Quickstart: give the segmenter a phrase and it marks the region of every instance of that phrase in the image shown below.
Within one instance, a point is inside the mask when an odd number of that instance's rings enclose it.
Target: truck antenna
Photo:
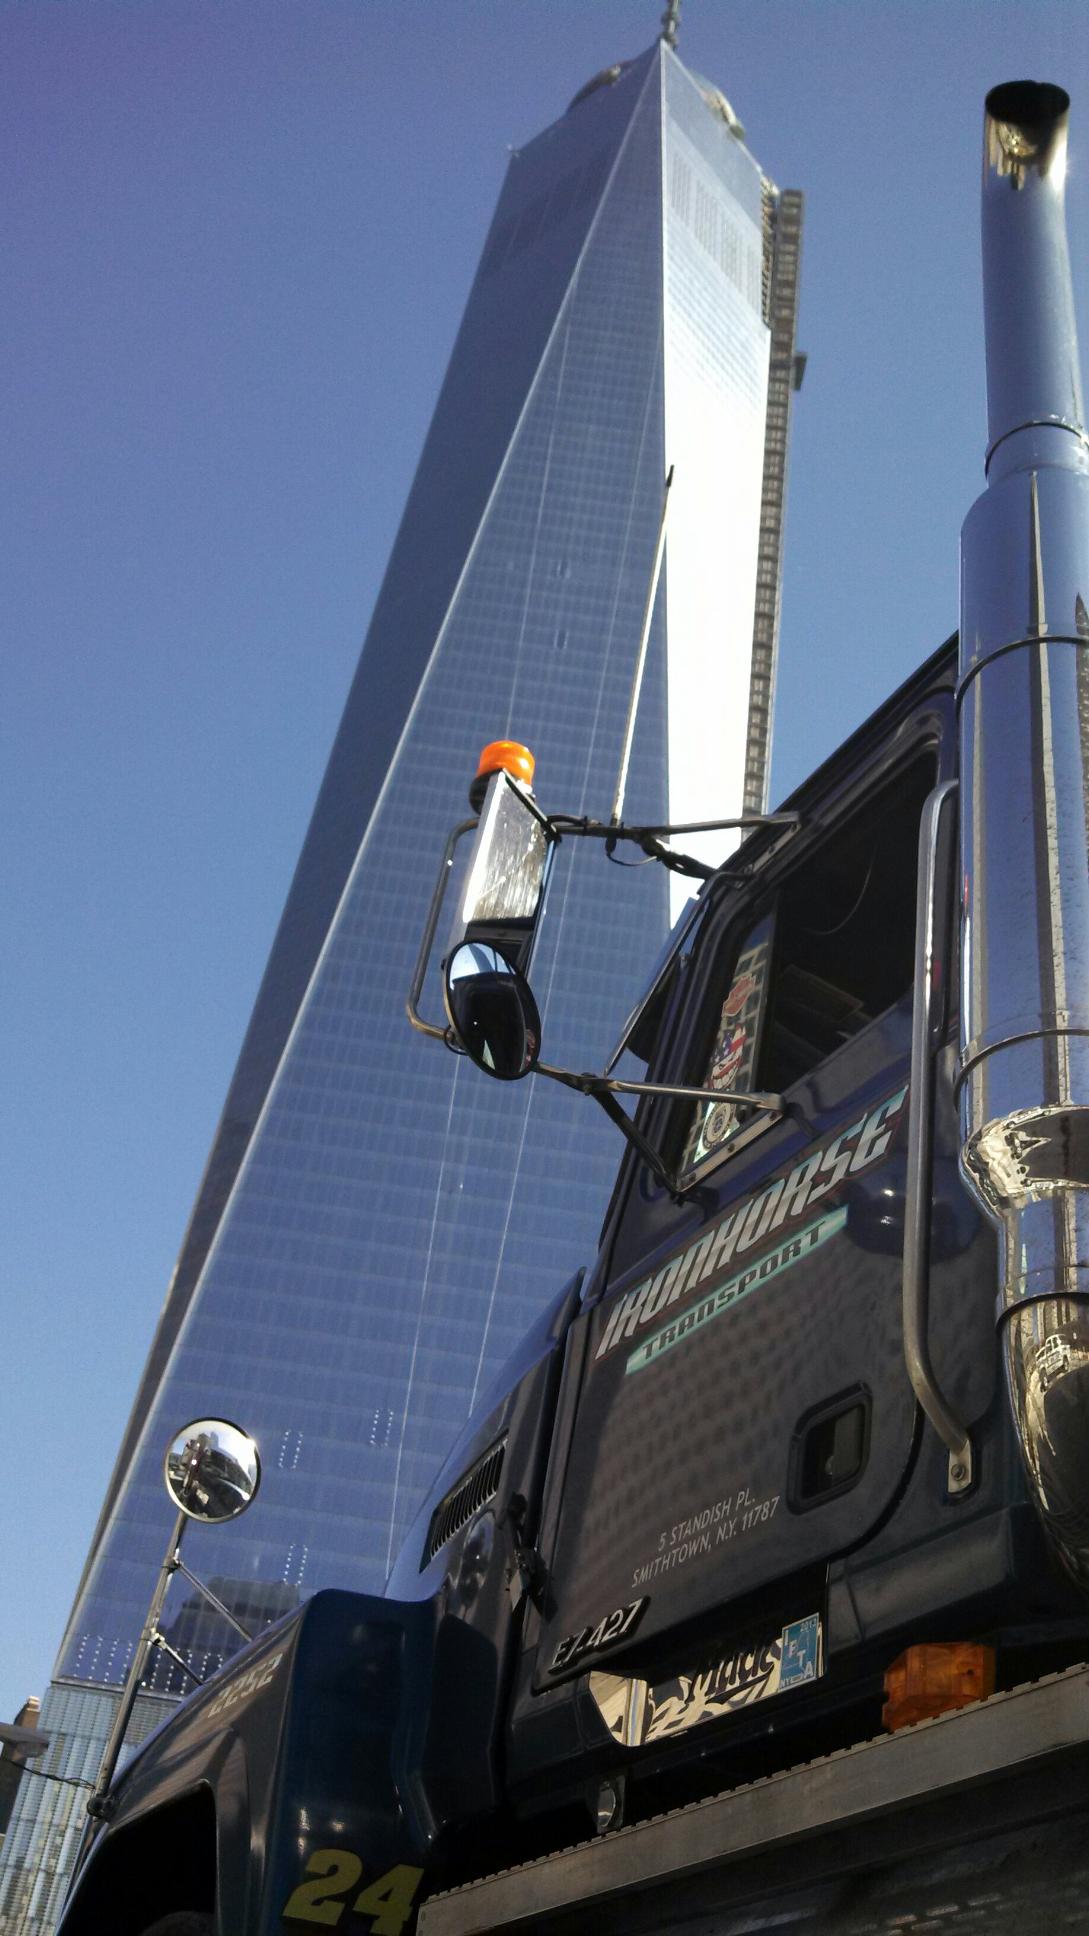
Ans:
[[[619,825],[621,819],[637,712],[649,641],[652,620],[664,551],[669,496],[675,468],[671,465],[666,475],[658,534],[647,594],[640,640],[630,697],[610,823],[613,827]],[[679,4],[679,0],[671,0],[671,8]]]

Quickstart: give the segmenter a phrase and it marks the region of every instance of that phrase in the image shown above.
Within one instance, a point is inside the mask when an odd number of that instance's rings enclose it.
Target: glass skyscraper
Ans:
[[[499,736],[525,740],[537,756],[536,792],[546,810],[609,814],[667,468],[675,466],[665,567],[654,618],[626,799],[627,816],[653,822],[723,817],[763,802],[778,615],[779,558],[795,316],[801,198],[764,178],[726,100],[662,43],[591,81],[560,119],[512,157],[65,1638],[42,1718],[55,1746],[41,1766],[90,1773],[138,1635],[171,1517],[160,1478],[165,1442],[192,1417],[233,1417],[260,1441],[265,1479],[252,1513],[219,1529],[190,1528],[185,1559],[253,1627],[324,1585],[381,1590],[402,1532],[473,1403],[529,1323],[591,1254],[622,1146],[593,1105],[545,1083],[494,1084],[407,1027],[403,1007],[446,829],[461,818],[479,746]],[[669,876],[656,866],[623,870],[561,847],[535,976],[549,1061],[600,1067],[669,924]],[[0,1874],[0,1931],[45,1932],[78,1827],[78,1791],[25,1780]],[[238,1644],[221,1620],[175,1587],[163,1620],[167,1638],[203,1677]],[[177,1667],[153,1655],[140,1725],[184,1689]]]

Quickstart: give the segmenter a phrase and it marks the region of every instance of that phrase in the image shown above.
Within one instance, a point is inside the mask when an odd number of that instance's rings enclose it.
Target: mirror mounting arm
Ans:
[[[782,829],[785,835],[799,830],[803,816],[795,811],[760,814],[745,814],[733,818],[691,823],[625,824],[621,822],[601,822],[586,816],[557,815],[546,816],[529,796],[522,793],[523,803],[556,845],[566,836],[602,839],[610,856],[619,840],[629,841],[671,870],[703,881],[722,871],[662,845],[663,838],[675,835],[765,827]],[[457,844],[479,826],[477,816],[456,825],[447,840],[436,879],[406,1005],[407,1019],[416,1031],[451,1045],[449,1025],[427,1022],[418,1010]]]
[[[187,1514],[179,1510],[163,1559],[142,1632],[130,1664],[102,1757],[93,1791],[87,1800],[87,1814],[93,1820],[107,1820],[115,1804],[109,1790],[146,1666],[151,1652],[169,1582],[178,1564],[178,1551],[187,1523]]]
[[[658,1182],[674,1196],[678,1194],[678,1181],[612,1094],[612,1085],[605,1086],[600,1077],[590,1074],[578,1074],[538,1064],[535,1073],[547,1076],[572,1089],[597,1101],[609,1119],[635,1149]]]
[[[634,1147],[657,1181],[678,1201],[683,1200],[679,1188],[678,1180],[639,1131],[610,1091],[594,1088],[587,1091],[602,1108],[609,1119],[621,1132],[627,1141]]]
[[[602,823],[585,816],[552,815],[549,822],[557,840],[564,836],[598,838],[606,841],[606,853],[611,858],[619,841],[629,841],[638,846],[648,858],[656,859],[672,871],[694,878],[708,880],[721,870],[692,856],[665,847],[662,843],[665,838],[680,835],[736,830],[745,831],[768,827],[795,833],[802,824],[802,816],[796,810],[762,814],[745,814],[729,818],[687,823],[624,824],[618,821]]]
[[[638,842],[646,857],[661,862],[668,870],[687,877],[706,881],[712,879],[718,870],[709,864],[701,862],[689,855],[678,853],[667,847],[654,835],[647,833]],[[606,843],[606,855],[611,858],[615,843]]]
[[[175,1552],[173,1570],[179,1570],[228,1623],[248,1643],[254,1636],[235,1616],[206,1584],[188,1568]]]
[[[156,1629],[151,1637],[153,1645],[170,1657],[184,1674],[198,1686],[205,1685],[204,1680],[168,1641],[160,1630]]]
[[[658,1153],[637,1128],[632,1119],[615,1099],[616,1093],[670,1097],[685,1100],[707,1100],[739,1103],[773,1114],[784,1114],[787,1106],[782,1094],[725,1090],[717,1091],[677,1085],[633,1082],[593,1073],[577,1073],[538,1062],[533,1073],[545,1076],[596,1100],[613,1123],[639,1154],[657,1181],[679,1202],[685,1201],[694,1185],[685,1185],[664,1163]]]

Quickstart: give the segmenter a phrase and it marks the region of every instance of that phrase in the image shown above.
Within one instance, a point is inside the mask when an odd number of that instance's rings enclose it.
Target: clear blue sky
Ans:
[[[0,1718],[44,1687],[506,162],[602,66],[650,44],[661,0],[0,0],[0,225],[7,284],[2,350],[4,866],[3,1342]],[[958,524],[980,486],[984,423],[977,232],[980,112],[987,86],[1023,75],[1062,81],[1075,99],[1070,208],[1083,332],[1089,338],[1089,45],[1083,1],[685,0],[680,53],[728,93],[766,170],[808,193],[800,341],[811,361],[795,418],[774,790],[781,795],[955,625]]]

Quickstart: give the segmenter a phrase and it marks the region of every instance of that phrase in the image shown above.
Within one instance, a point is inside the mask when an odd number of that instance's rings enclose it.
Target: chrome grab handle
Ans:
[[[948,1492],[962,1493],[972,1482],[972,1449],[967,1430],[949,1404],[940,1387],[930,1359],[929,1322],[928,1232],[931,1196],[934,1033],[944,1007],[945,987],[936,985],[935,966],[940,894],[946,897],[947,918],[952,895],[949,864],[939,870],[939,851],[944,814],[954,808],[959,783],[951,779],[938,784],[928,796],[921,818],[917,883],[916,926],[902,1287],[903,1344],[907,1373],[917,1400],[949,1452]]]

